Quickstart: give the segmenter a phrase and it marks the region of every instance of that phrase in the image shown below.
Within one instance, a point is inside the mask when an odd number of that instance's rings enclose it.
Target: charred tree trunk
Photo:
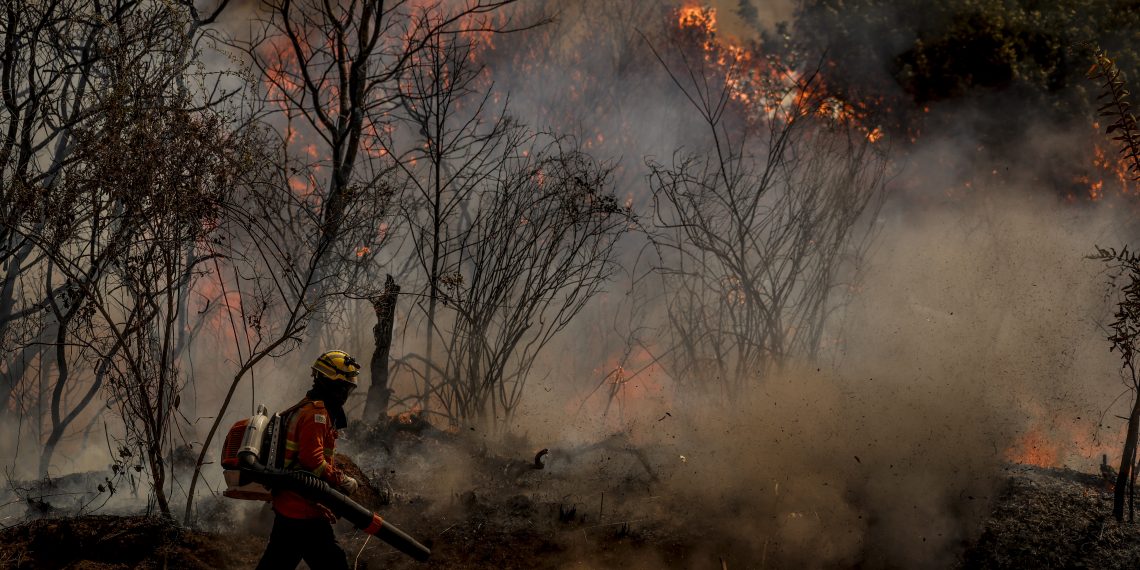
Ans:
[[[152,476],[154,496],[162,518],[173,520],[173,516],[165,489],[166,479],[165,467],[162,462],[161,448],[148,445],[147,454]]]
[[[375,348],[370,361],[370,384],[364,412],[365,421],[380,424],[385,420],[392,391],[389,387],[389,374],[388,363],[394,325],[394,317],[396,302],[400,289],[391,275],[386,275],[384,292],[372,301],[377,317],[377,323],[373,328]]]
[[[1129,504],[1129,522],[1131,523],[1135,522],[1135,487],[1137,476],[1137,472],[1138,466],[1136,460],[1135,454],[1134,452],[1132,471],[1130,481],[1128,494]]]
[[[1140,392],[1137,392],[1129,419],[1127,433],[1120,466],[1114,491],[1113,515],[1118,522],[1123,522],[1125,497],[1128,485],[1131,479],[1131,472],[1134,462],[1137,440],[1138,428],[1140,428]]]

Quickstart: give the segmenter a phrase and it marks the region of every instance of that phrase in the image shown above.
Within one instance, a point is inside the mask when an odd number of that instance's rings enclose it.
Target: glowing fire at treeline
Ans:
[[[719,70],[731,98],[745,107],[747,118],[753,121],[773,120],[794,120],[802,116],[811,115],[850,125],[863,132],[869,141],[875,143],[885,136],[881,127],[868,125],[868,112],[828,92],[826,78],[819,74],[798,69],[775,54],[765,54],[756,46],[746,46],[718,34],[716,9],[710,7],[694,5],[683,7],[677,11],[678,34],[702,48],[704,63]]]
[[[812,82],[805,84],[801,72],[788,66],[775,55],[761,53],[757,47],[748,47],[718,35],[716,10],[706,5],[685,5],[677,11],[676,23],[680,34],[691,36],[693,42],[703,48],[705,62],[720,69],[735,101],[752,108],[752,116],[773,117],[778,107],[797,109],[801,113],[811,113],[848,123],[863,131],[870,142],[878,142],[886,134],[881,126],[872,124],[871,114],[866,105],[858,101],[849,102],[828,93],[826,76],[813,78]],[[1065,197],[1070,201],[1084,199],[1099,201],[1107,196],[1132,197],[1140,195],[1140,187],[1133,178],[1128,160],[1120,155],[1104,137],[1102,125],[1094,120],[1090,139],[1093,151],[1087,174],[1079,175],[1071,181],[1086,191],[1082,197],[1070,192]],[[918,126],[912,126],[906,138],[912,143],[917,143],[921,130]],[[973,184],[967,180],[965,187],[969,189]],[[772,97],[776,93],[785,93],[782,97]],[[928,106],[923,108],[924,115],[930,111]]]

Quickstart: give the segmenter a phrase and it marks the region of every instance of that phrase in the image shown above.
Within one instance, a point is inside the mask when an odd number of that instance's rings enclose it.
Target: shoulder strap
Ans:
[[[278,449],[278,453],[277,457],[282,458],[282,463],[281,467],[285,469],[290,469],[296,461],[296,457],[299,450],[297,439],[297,427],[299,415],[298,413],[302,408],[311,403],[309,399],[305,398],[281,414],[284,431],[284,437],[279,439]]]

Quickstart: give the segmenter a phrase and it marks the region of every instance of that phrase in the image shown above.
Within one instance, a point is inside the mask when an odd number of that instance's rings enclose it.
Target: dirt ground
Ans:
[[[428,563],[419,563],[342,522],[337,528],[352,569],[473,568],[781,568],[789,559],[778,544],[757,544],[757,537],[746,532],[733,534],[678,514],[673,517],[652,493],[656,476],[646,453],[617,439],[574,450],[552,450],[546,454],[509,457],[486,450],[471,453],[463,467],[464,483],[449,491],[447,479],[432,479],[442,471],[424,468],[425,458],[446,456],[455,442],[443,437],[403,437],[383,442],[384,457],[361,456],[361,466],[342,462],[343,467],[367,483],[355,498],[434,550]],[[250,502],[205,501],[196,528],[187,529],[154,517],[97,515],[43,518],[0,529],[0,568],[124,569],[129,568],[203,569],[252,569],[263,550],[271,516],[266,509]],[[931,568],[1140,568],[1140,524],[1117,525],[1111,518],[1111,491],[1099,475],[1015,465],[1005,467],[1003,491],[992,500],[992,511],[970,539],[963,541],[953,559],[932,562]],[[871,556],[839,565],[806,563],[797,567],[877,568]],[[548,468],[550,461],[564,462],[560,471]],[[618,465],[611,473],[603,466]]]

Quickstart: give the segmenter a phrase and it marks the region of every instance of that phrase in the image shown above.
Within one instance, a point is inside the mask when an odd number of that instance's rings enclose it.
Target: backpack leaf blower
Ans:
[[[285,470],[279,464],[284,453],[279,453],[285,420],[279,413],[270,417],[266,408],[259,404],[255,415],[234,424],[228,433],[223,448],[222,464],[227,485],[224,496],[239,499],[268,501],[272,498],[271,490],[285,490],[292,491],[329,509],[336,515],[347,520],[359,529],[384,541],[395,548],[421,562],[426,561],[430,555],[429,549],[404,532],[311,473],[301,470]]]

